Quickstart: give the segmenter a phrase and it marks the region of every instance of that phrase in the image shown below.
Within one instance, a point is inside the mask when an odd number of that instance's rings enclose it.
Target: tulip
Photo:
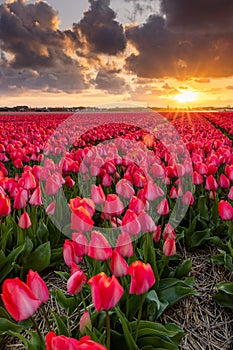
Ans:
[[[204,181],[203,176],[197,172],[195,170],[193,173],[193,185],[199,185],[203,183]]]
[[[194,203],[194,199],[193,194],[189,191],[188,191],[183,195],[182,199],[182,203],[189,206],[190,205],[191,207]]]
[[[50,195],[54,195],[59,191],[62,186],[61,183],[57,182],[56,179],[52,176],[51,176],[46,180],[46,184],[45,189],[47,194]]]
[[[41,191],[39,185],[34,191],[30,199],[29,203],[34,206],[41,206],[42,204]]]
[[[2,291],[1,297],[3,301],[5,307],[14,320],[18,322],[27,319],[33,315],[42,303],[34,294],[30,288],[17,277],[13,279],[7,279],[3,282]]]
[[[164,230],[163,235],[164,240],[168,239],[166,238],[171,238],[175,240],[176,238],[176,234],[175,230],[171,224],[169,223],[167,223]]]
[[[92,199],[95,204],[99,204],[100,205],[105,203],[106,197],[102,188],[101,185],[97,186],[96,185],[92,185],[91,191],[91,195]]]
[[[129,289],[130,294],[142,294],[146,292],[154,285],[155,281],[155,277],[152,268],[150,264],[144,264],[143,262],[139,261],[134,261],[130,266],[127,273],[131,275],[131,279],[130,290]]]
[[[65,179],[65,183],[68,188],[72,188],[75,184],[75,181],[69,176],[68,175]]]
[[[113,194],[109,194],[107,197],[103,210],[103,213],[112,216],[119,216],[123,213],[124,209],[124,206],[120,199],[117,195]]]
[[[75,243],[67,239],[68,240],[65,240],[63,247],[63,258],[67,266],[70,267],[72,266],[72,263],[76,263],[77,264],[81,262],[83,258],[84,257],[80,257],[75,254],[75,249],[74,247]]]
[[[70,277],[67,282],[67,290],[69,294],[75,295],[79,293],[82,289],[83,286],[86,282],[86,277],[83,271],[81,269],[73,273]]]
[[[164,170],[163,168],[160,164],[154,163],[151,168],[151,170],[153,174],[156,178],[163,178],[164,176]]]
[[[144,208],[145,210],[145,205],[143,201],[144,200],[139,199],[137,196],[133,196],[130,201],[129,203],[129,207],[128,208],[133,211],[138,215]]]
[[[109,277],[103,272],[102,272],[97,275],[93,276],[88,282],[91,286],[92,299],[95,307],[98,312],[102,309],[107,310],[111,309],[112,308],[118,303],[122,296],[124,292],[123,288],[120,284],[115,276]]]
[[[116,251],[118,250],[114,250],[110,261],[110,267],[112,274],[116,276],[117,277],[121,277],[126,275],[128,270],[128,265],[124,258]]]
[[[125,214],[122,220],[122,227],[124,231],[129,233],[130,234],[135,235],[139,234],[141,230],[141,226],[137,216],[132,210],[128,209]]]
[[[233,220],[233,208],[229,202],[227,201],[221,200],[218,205],[218,209],[219,215],[220,216],[222,220]]]
[[[21,216],[19,220],[18,225],[20,228],[25,229],[29,228],[32,224],[29,216],[27,212],[24,212]]]
[[[88,249],[88,256],[94,259],[99,260],[105,260],[109,259],[112,255],[112,249],[109,243],[105,237],[103,236],[101,232],[97,231],[92,231],[91,236],[91,238]]]
[[[57,335],[53,332],[49,332],[46,336],[46,350],[75,350],[80,349],[78,340],[73,338],[69,338],[63,335],[59,336],[55,336]]]
[[[128,233],[126,232],[124,232],[120,234],[119,233],[115,248],[116,250],[121,256],[126,257],[131,257],[135,254],[134,253],[132,242],[130,237]]]
[[[164,194],[164,193],[161,188],[157,185],[149,181],[144,187],[144,195],[145,199],[149,201],[153,201],[159,197],[163,196]]]
[[[89,336],[83,336],[79,341],[78,347],[77,350],[108,350],[104,346],[100,344],[95,342],[96,341],[91,340]],[[60,349],[63,350],[67,350],[65,349]],[[70,349],[68,350],[72,350],[74,349]]]
[[[84,312],[80,319],[79,328],[80,332],[82,335],[85,334],[87,329],[90,330],[92,329],[92,327],[90,315],[88,311],[84,311]]]
[[[229,188],[230,186],[230,180],[225,176],[227,175],[221,174],[219,180],[219,186],[224,189]]]
[[[157,226],[155,231],[152,232],[152,237],[156,244],[157,243],[160,241],[161,235],[161,226],[159,226],[161,225]]]
[[[36,185],[36,180],[32,172],[28,170],[29,171],[24,172],[22,175],[21,179],[19,181],[19,185],[23,187],[23,188],[27,190],[31,190],[35,188],[36,188],[37,184]]]
[[[25,190],[21,188],[20,190],[19,188],[14,199],[14,201],[13,208],[16,209],[22,209],[26,207],[27,205],[28,195],[27,190]]]
[[[233,201],[233,186],[232,186],[228,194],[228,198],[232,201]]]
[[[49,292],[47,287],[45,283],[38,273],[30,269],[27,275],[26,283],[27,285],[38,299],[43,303],[47,302],[49,298]]]
[[[72,235],[72,240],[74,244],[74,246],[75,254],[80,257],[87,255],[88,251],[88,246],[89,244],[87,239],[84,234],[83,234],[80,232],[73,232]]]
[[[205,188],[208,190],[212,191],[216,191],[218,187],[218,185],[214,177],[212,176],[214,175],[209,175],[208,177],[207,175]]]
[[[157,213],[160,215],[167,215],[169,212],[169,206],[168,202],[166,198],[165,198],[157,205],[156,210],[157,208]]]
[[[84,207],[81,206],[77,209],[75,213],[73,211],[71,214],[71,230],[75,230],[83,232],[83,233],[88,231],[91,230],[94,224],[94,222],[91,217],[89,213]]]
[[[156,226],[154,221],[149,214],[148,214],[143,210],[139,213],[138,219],[140,223],[142,232],[154,232],[156,230]]]
[[[168,257],[171,256],[175,255],[176,253],[176,244],[174,240],[174,239],[168,237],[165,241],[163,247],[163,251],[164,255]]]
[[[133,197],[135,192],[133,187],[130,181],[129,181],[125,179],[121,179],[121,180],[117,182],[116,188],[116,192],[117,194],[122,196],[122,197],[127,199]]]
[[[147,180],[145,176],[138,171],[136,170],[133,174],[133,184],[137,187],[139,188],[143,188],[147,182]]]
[[[0,217],[2,216],[6,216],[10,214],[11,213],[11,209],[10,200],[5,194],[1,193],[0,194]]]
[[[195,163],[195,169],[199,174],[203,175],[207,175],[208,173],[208,169],[207,165],[202,162],[199,162]]]
[[[54,201],[50,203],[46,209],[46,213],[51,216],[55,214],[56,206],[56,201]]]

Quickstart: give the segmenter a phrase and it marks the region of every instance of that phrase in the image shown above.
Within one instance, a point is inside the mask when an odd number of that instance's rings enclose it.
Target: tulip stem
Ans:
[[[159,278],[161,279],[164,269],[167,263],[168,263],[169,257],[165,256],[164,257],[162,263],[162,264],[159,274]]]
[[[42,313],[44,317],[46,325],[47,325],[48,331],[51,331],[50,323],[49,322],[46,311],[43,304],[41,306]]]
[[[80,307],[78,299],[76,295],[74,295],[75,302],[77,307],[79,319],[81,318]]]
[[[137,321],[135,335],[135,344],[137,341],[139,328],[139,324],[141,319],[142,313],[142,308],[145,296],[145,294],[141,294],[143,295],[140,295],[139,308],[138,316]]]
[[[110,272],[111,275],[111,271],[110,266],[108,260],[104,260],[104,262],[108,272]]]
[[[80,293],[82,300],[85,311],[87,309],[85,300],[84,295],[82,291],[80,291]]]
[[[35,329],[36,330],[38,334],[42,344],[45,343],[43,341],[43,337],[41,332],[37,324],[37,323],[33,317],[31,315],[30,319],[31,319]]]
[[[107,349],[110,350],[110,319],[108,311],[106,311],[106,323],[107,337],[106,341]]]

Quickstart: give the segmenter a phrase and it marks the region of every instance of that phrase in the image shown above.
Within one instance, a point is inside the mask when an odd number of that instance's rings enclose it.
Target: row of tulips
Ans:
[[[57,249],[64,240],[61,232],[72,239],[65,241],[62,249],[64,261],[71,270],[70,274],[60,274],[67,284],[67,296],[56,290],[52,293],[66,312],[66,321],[53,313],[52,317],[57,326],[57,331],[48,333],[45,343],[43,337],[38,335],[38,349],[45,344],[48,349],[67,347],[85,348],[85,342],[93,342],[88,338],[76,340],[82,333],[66,332],[72,312],[79,310],[75,323],[82,323],[81,310],[91,317],[86,335],[110,348],[114,348],[116,342],[129,349],[162,347],[160,342],[164,342],[164,348],[177,349],[182,332],[174,325],[151,324],[148,320],[155,321],[170,306],[182,298],[194,294],[192,278],[182,278],[192,270],[189,259],[179,264],[179,257],[176,253],[176,242],[183,238],[189,248],[196,247],[207,241],[217,244],[222,252],[213,258],[214,262],[221,264],[230,269],[232,256],[232,202],[233,162],[231,141],[199,114],[166,114],[166,120],[152,113],[118,114],[104,114],[82,116],[81,126],[77,121],[77,116],[66,119],[62,114],[57,118],[53,116],[51,126],[46,123],[46,117],[40,128],[30,126],[27,119],[21,121],[29,132],[36,133],[37,142],[43,129],[40,146],[36,151],[31,147],[38,156],[25,158],[25,154],[33,154],[26,149],[17,170],[13,170],[14,177],[9,176],[16,149],[18,155],[24,144],[15,139],[13,151],[7,142],[3,143],[0,182],[1,238],[4,273],[1,281],[10,273],[17,273],[21,264],[21,278],[24,279],[29,267],[39,271],[51,264],[51,260],[60,256],[61,249]],[[230,289],[224,284],[220,286],[215,299],[224,305]],[[169,260],[176,261],[176,269],[169,267]],[[30,342],[23,338],[24,343],[30,349]],[[85,266],[85,274],[77,265]],[[3,285],[16,280],[6,279]],[[17,267],[13,269],[13,261],[17,261]],[[97,311],[92,312],[91,302]],[[90,297],[89,284],[91,288],[92,301]],[[3,333],[8,334],[7,325]],[[11,316],[17,321],[4,303]],[[98,350],[102,345],[95,345]],[[101,330],[105,331],[101,338]],[[7,256],[13,246],[13,251]]]

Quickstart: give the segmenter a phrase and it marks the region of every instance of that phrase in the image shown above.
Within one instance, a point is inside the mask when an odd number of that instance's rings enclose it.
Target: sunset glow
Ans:
[[[191,90],[189,91],[184,91],[178,94],[174,97],[174,100],[179,101],[177,102],[184,104],[182,103],[187,103],[196,101],[198,100],[198,96],[199,96],[198,92],[195,92]]]

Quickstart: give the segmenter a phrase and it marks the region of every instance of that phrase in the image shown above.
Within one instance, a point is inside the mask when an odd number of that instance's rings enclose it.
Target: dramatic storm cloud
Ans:
[[[115,55],[120,52],[124,51],[126,47],[126,40],[123,29],[123,26],[118,23],[115,19],[116,15],[113,10],[109,7],[110,3],[110,0],[99,0],[95,1],[91,0],[89,1],[91,5],[89,10],[84,13],[84,16],[79,23],[74,25],[74,29],[80,31],[85,38],[88,45],[89,45],[92,52],[101,53],[109,55]]]

